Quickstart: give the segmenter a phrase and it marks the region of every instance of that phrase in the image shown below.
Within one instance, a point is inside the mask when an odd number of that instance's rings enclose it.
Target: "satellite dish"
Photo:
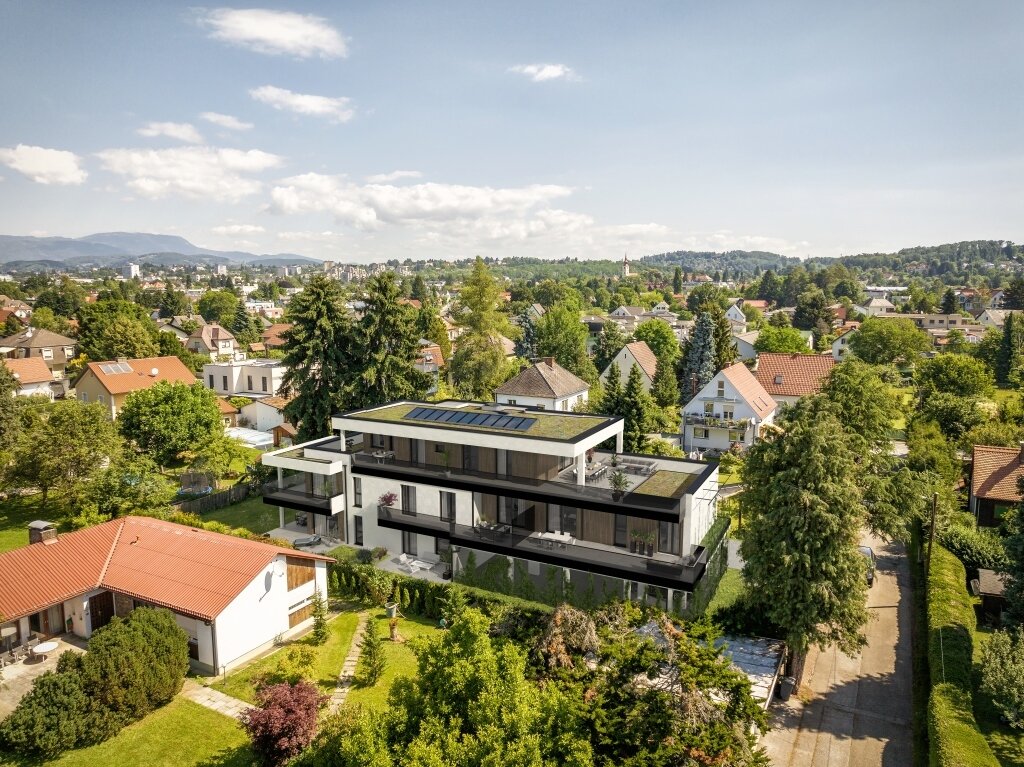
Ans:
[[[150,371],[151,376],[156,377],[158,374],[158,369],[154,367],[153,369],[152,367],[151,372]]]

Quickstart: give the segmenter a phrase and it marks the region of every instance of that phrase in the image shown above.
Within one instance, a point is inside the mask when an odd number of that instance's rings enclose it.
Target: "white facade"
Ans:
[[[831,351],[833,359],[837,362],[844,360],[850,354],[849,345],[850,340],[857,331],[851,330],[836,338],[831,345]]]
[[[276,407],[258,399],[240,409],[240,418],[246,423],[247,427],[261,432],[269,432],[286,421],[281,407]]]
[[[718,372],[683,409],[684,432],[683,437],[683,448],[685,452],[697,451],[702,453],[706,451],[725,452],[737,444],[744,450],[750,447],[758,437],[763,426],[774,422],[775,408],[761,417],[724,370]],[[754,377],[746,370],[747,376]]]
[[[52,401],[54,397],[52,388],[49,382],[19,383],[14,393],[15,396],[42,396],[47,398]]]
[[[602,382],[607,383],[610,370],[612,364],[618,365],[619,370],[620,380],[623,387],[627,385],[630,372],[635,364],[640,370],[643,386],[645,391],[649,392],[653,383],[653,377],[646,372],[644,368],[640,365],[628,344],[620,351],[606,369],[602,372],[601,377]]]
[[[741,308],[740,303],[734,303],[726,310],[725,315],[729,320],[746,325],[747,319]]]
[[[122,268],[122,274],[124,279],[128,280],[141,277],[141,268],[139,264],[129,263]]]
[[[262,359],[224,361],[204,365],[202,376],[204,385],[222,396],[242,396],[263,397],[276,396],[282,384],[283,378],[287,369],[280,360]]]
[[[746,332],[732,336],[734,348],[736,348],[739,359],[745,362],[757,358],[757,352],[754,345],[759,337],[759,331]]]
[[[560,397],[542,397],[519,395],[496,394],[495,398],[498,403],[516,406],[532,407],[552,411],[573,411],[577,406],[588,402],[589,391],[585,390]]]

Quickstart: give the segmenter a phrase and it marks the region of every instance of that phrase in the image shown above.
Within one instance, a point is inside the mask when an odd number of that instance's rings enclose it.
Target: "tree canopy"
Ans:
[[[215,393],[198,382],[191,385],[159,381],[150,388],[130,393],[126,398],[118,419],[118,427],[123,436],[160,465],[167,465],[184,453],[195,450],[223,431],[223,427]]]
[[[891,364],[899,362],[916,363],[922,352],[928,351],[932,346],[929,337],[910,320],[901,318],[897,319],[868,318],[851,337],[849,342],[850,350],[864,361],[873,364]]]

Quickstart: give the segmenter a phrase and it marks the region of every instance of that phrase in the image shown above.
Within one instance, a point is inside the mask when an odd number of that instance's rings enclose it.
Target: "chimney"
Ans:
[[[555,364],[555,357],[549,356],[543,358],[543,362],[549,367],[553,368]]]
[[[39,543],[46,544],[52,544],[57,542],[58,538],[57,529],[55,524],[51,522],[40,520],[29,522],[29,541],[30,545]]]
[[[127,363],[127,357],[122,356],[116,358],[116,362],[119,363]]]

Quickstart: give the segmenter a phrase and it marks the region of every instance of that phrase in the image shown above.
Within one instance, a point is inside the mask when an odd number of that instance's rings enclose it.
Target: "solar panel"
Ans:
[[[101,364],[100,368],[103,373],[109,375],[114,374],[129,373],[133,372],[132,368],[126,363],[109,363],[105,364]]]
[[[535,423],[536,418],[513,416],[497,413],[485,413],[457,410],[449,410],[425,407],[416,407],[403,417],[410,420],[453,424],[505,430],[526,431]]]

